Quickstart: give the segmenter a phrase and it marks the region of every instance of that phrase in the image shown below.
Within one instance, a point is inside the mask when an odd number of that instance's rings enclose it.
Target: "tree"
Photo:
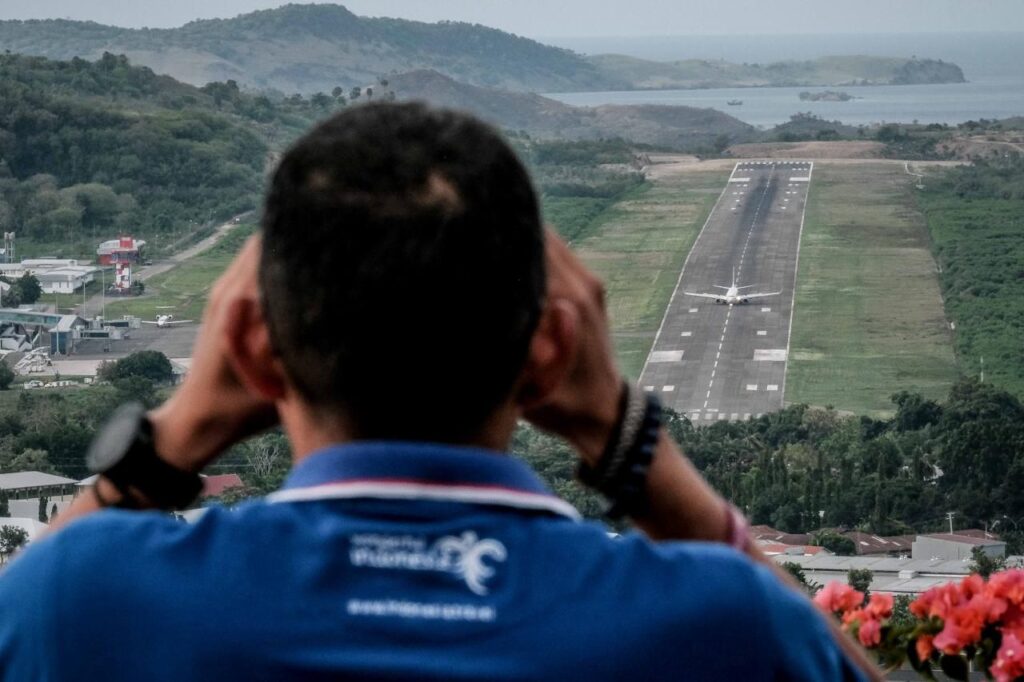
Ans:
[[[16,454],[0,452],[0,472],[11,473],[26,471],[35,471],[45,473],[55,473],[55,469],[50,462],[47,451],[39,448],[27,448]]]
[[[20,303],[25,304],[35,303],[42,295],[42,288],[37,278],[33,275],[26,272],[22,277],[16,280],[12,285],[12,290],[16,288],[17,290],[16,294]]]
[[[10,517],[9,502],[7,495],[4,492],[0,491],[0,517]]]
[[[1005,557],[994,557],[988,554],[982,546],[976,546],[971,550],[972,558],[968,568],[971,572],[979,574],[983,578],[989,578],[992,574],[1006,569],[1006,562]]]
[[[167,356],[158,351],[144,350],[129,355],[112,363],[104,363],[99,369],[101,379],[115,383],[119,380],[137,377],[145,378],[154,384],[168,383],[174,378],[173,368]]]
[[[48,498],[44,496],[40,496],[38,506],[38,520],[41,522],[46,523],[48,519],[47,514],[47,510]]]
[[[15,377],[15,373],[7,363],[1,360],[0,361],[0,390],[8,390]]]
[[[843,536],[833,531],[822,531],[811,537],[812,544],[823,547],[834,554],[841,556],[854,556],[856,553],[856,547],[854,542],[849,538]]]
[[[28,542],[28,533],[22,527],[8,525],[0,526],[0,556],[6,558],[23,546]]]
[[[822,587],[822,585],[808,580],[802,566],[794,562],[785,562],[780,566],[786,571],[812,596],[816,594]]]
[[[870,592],[870,585],[873,580],[873,572],[869,569],[850,569],[847,574],[848,585],[861,592],[865,595],[865,601],[868,597]]]

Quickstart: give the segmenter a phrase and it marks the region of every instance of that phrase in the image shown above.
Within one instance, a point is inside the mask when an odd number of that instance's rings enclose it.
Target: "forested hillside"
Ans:
[[[578,140],[592,140],[619,138],[667,149],[691,151],[709,151],[717,144],[724,145],[754,140],[760,135],[755,128],[733,117],[714,109],[663,105],[611,105],[595,107],[574,107],[540,95],[480,87],[456,81],[437,71],[416,71],[388,78],[388,87],[398,98],[424,100],[438,105],[469,111],[504,129],[525,132],[532,136],[549,139]]]
[[[0,22],[0,49],[61,59],[78,56],[95,60],[105,51],[125,54],[134,62],[196,85],[232,79],[252,88],[309,93],[373,84],[380,77],[421,69],[431,69],[472,85],[536,92],[773,85],[903,84],[964,81],[960,67],[937,60],[848,56],[760,65],[701,60],[654,62],[615,54],[588,57],[484,26],[457,22],[426,23],[396,19],[360,17],[338,4],[290,5],[225,19],[195,21],[173,29],[128,29],[92,23],[61,20]]]
[[[107,54],[95,63],[77,59],[65,63],[15,55],[0,55],[0,228],[35,242],[58,244],[65,254],[81,252],[80,242],[91,244],[126,230],[142,236],[168,240],[256,206],[271,143],[277,138],[287,138],[337,104],[333,99],[322,108],[307,100],[277,100],[243,94],[235,84],[213,84],[201,90],[129,64],[125,58]]]
[[[486,27],[456,22],[425,23],[396,19],[359,17],[339,5],[292,5],[255,12],[228,19],[195,21],[174,29],[123,29],[84,21],[0,21],[0,49],[64,59],[76,56],[95,58],[108,51],[127,54],[131,60],[195,85],[232,79],[256,88],[273,88],[286,93],[328,91],[339,85],[346,88],[374,83],[378,76],[429,67],[470,83],[520,90],[548,91],[572,89],[599,89],[618,85],[575,53]]]

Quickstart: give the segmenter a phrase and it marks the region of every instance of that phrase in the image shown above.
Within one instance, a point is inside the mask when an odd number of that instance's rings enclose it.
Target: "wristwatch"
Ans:
[[[155,450],[152,425],[143,406],[137,403],[130,403],[117,409],[92,442],[87,453],[87,464],[90,471],[104,477],[124,496],[117,506],[136,508],[145,505],[167,510],[184,509],[197,498],[202,488],[202,482],[199,474],[177,468],[160,457]]]

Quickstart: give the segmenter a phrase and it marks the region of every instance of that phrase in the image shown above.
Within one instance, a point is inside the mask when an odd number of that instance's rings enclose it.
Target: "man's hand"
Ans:
[[[278,417],[273,404],[254,395],[240,381],[229,360],[228,330],[238,306],[259,306],[257,273],[260,256],[260,239],[254,236],[245,245],[237,257],[213,287],[193,351],[193,362],[186,379],[169,400],[149,415],[153,425],[154,445],[159,456],[167,462],[184,470],[199,471],[234,444],[277,423]],[[118,502],[122,494],[109,482],[100,476],[93,491],[79,496],[50,526],[51,533],[80,517],[100,510],[104,503]]]
[[[617,420],[623,380],[616,366],[610,336],[603,284],[582,263],[563,241],[549,229],[546,235],[546,250],[548,289],[545,305],[549,315],[555,306],[566,325],[571,325],[570,337],[572,362],[564,379],[542,403],[527,410],[525,418],[540,428],[564,437],[575,446],[585,460],[594,463],[603,451]]]
[[[163,459],[183,469],[199,471],[232,445],[277,423],[277,413],[273,404],[255,395],[243,385],[229,361],[227,326],[231,323],[233,307],[240,303],[259,304],[258,276],[261,242],[259,236],[253,236],[246,243],[234,261],[213,286],[193,350],[192,365],[184,382],[166,403],[149,414],[153,424],[156,450]]]

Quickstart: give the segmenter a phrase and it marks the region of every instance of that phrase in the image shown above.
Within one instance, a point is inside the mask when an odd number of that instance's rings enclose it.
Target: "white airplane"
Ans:
[[[192,320],[173,320],[173,315],[167,314],[160,314],[155,321],[143,320],[142,322],[146,324],[156,325],[157,327],[162,328],[180,324],[186,324],[192,322]]]
[[[782,292],[768,292],[745,294],[739,292],[742,290],[756,285],[747,285],[739,286],[736,282],[735,269],[733,269],[733,274],[731,286],[713,285],[716,288],[724,289],[726,293],[722,294],[683,292],[686,295],[713,299],[716,304],[726,304],[730,306],[747,303],[752,299],[778,295]]]

